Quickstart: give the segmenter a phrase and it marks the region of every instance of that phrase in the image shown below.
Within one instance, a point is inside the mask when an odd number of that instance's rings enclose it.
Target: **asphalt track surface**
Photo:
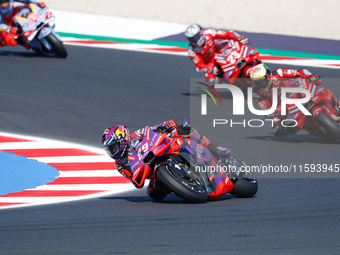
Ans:
[[[147,196],[144,189],[107,197],[49,205],[4,210],[0,210],[0,254],[189,254],[339,254],[340,218],[340,178],[263,178],[259,177],[259,190],[255,198],[239,199],[228,195],[221,199],[204,204],[188,204],[171,194],[163,203],[155,203]],[[100,136],[106,127],[117,124],[126,124],[132,129],[154,124],[172,118],[179,122],[190,115],[189,98],[190,92],[189,88],[190,78],[202,77],[194,71],[194,67],[188,58],[175,56],[114,50],[66,46],[70,56],[65,60],[37,56],[19,47],[8,47],[0,49],[0,63],[1,87],[0,100],[1,118],[0,127],[1,131],[61,140],[100,147]],[[224,137],[208,131],[203,124],[197,130],[208,136],[213,142],[230,148],[233,155],[249,164],[272,163],[339,163],[339,145],[330,143],[304,133],[289,136],[282,140],[274,139],[269,128],[252,129],[226,128]],[[307,68],[325,77],[340,78],[339,70]],[[340,99],[340,87],[334,79],[328,87]],[[231,107],[231,100],[225,104]],[[270,65],[273,69],[279,66]]]

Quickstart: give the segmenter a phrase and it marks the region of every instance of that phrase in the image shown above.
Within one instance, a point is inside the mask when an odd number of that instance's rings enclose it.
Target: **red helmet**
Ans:
[[[201,47],[205,42],[204,31],[201,26],[200,26],[197,24],[192,24],[186,29],[185,34],[186,37],[190,43],[199,47]]]
[[[117,125],[119,126],[114,126],[109,128],[105,130],[102,136],[102,145],[107,153],[110,157],[116,160],[120,160],[127,156],[128,148],[130,138],[129,133],[127,126]]]

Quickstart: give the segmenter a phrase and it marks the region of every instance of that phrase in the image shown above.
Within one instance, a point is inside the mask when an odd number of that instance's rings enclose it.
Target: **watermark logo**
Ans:
[[[250,112],[255,115],[260,116],[267,116],[273,114],[280,106],[282,116],[287,116],[287,104],[290,108],[293,105],[296,109],[300,110],[304,115],[308,116],[313,115],[305,108],[304,103],[310,102],[311,95],[310,91],[304,88],[300,87],[280,87],[280,101],[281,105],[278,105],[279,101],[279,94],[277,88],[272,88],[272,92],[271,99],[272,104],[270,109],[265,109],[259,110],[254,107],[253,98],[253,88],[248,86],[247,91],[247,105]],[[220,102],[223,107],[221,99],[216,89],[225,89],[230,91],[232,95],[233,105],[233,115],[245,115],[245,97],[243,91],[238,87],[234,85],[228,84],[215,84],[215,88],[203,83],[199,83],[202,84],[213,92],[208,91],[208,89],[198,88],[207,93],[201,95],[201,115],[207,115],[208,110],[207,103],[207,94],[212,98],[217,107],[217,103],[213,95],[212,92],[216,95]],[[224,119],[214,119],[214,127],[218,124],[225,124],[229,122]],[[296,98],[291,98],[290,95],[298,93],[301,95],[305,95],[304,97]],[[261,127],[263,123],[265,123],[261,120],[250,120],[250,122],[254,122],[259,121],[262,123],[260,126],[256,124],[256,127]],[[296,124],[294,125],[289,122],[289,127],[297,125],[297,121],[293,120],[290,121]],[[274,120],[268,120],[272,122],[273,127]],[[253,127],[254,125],[251,124],[248,126]],[[286,126],[284,122],[282,126]],[[287,119],[282,121],[287,122]]]
[[[294,105],[300,110],[307,116],[310,116],[311,114],[304,106],[303,104],[309,101],[311,97],[310,91],[306,89],[299,87],[295,87],[291,88],[287,87],[281,87],[281,115],[287,115],[287,105]],[[245,98],[243,93],[241,89],[234,85],[226,84],[216,84],[214,88],[221,89],[227,89],[231,92],[233,99],[233,115],[244,115],[244,102]],[[248,86],[247,91],[247,98],[248,110],[255,115],[263,116],[273,114],[277,108],[278,104],[278,92],[277,88],[272,88],[272,105],[270,109],[266,110],[258,110],[254,108],[253,101],[253,88]],[[207,115],[207,98],[205,94],[202,94],[201,99],[201,115]],[[307,95],[303,98],[292,99],[286,96],[291,93],[301,93]],[[215,89],[208,85],[204,84],[206,86],[211,89],[218,97],[222,105],[221,99]],[[216,105],[217,105],[215,100],[210,92],[204,89],[200,88],[209,94],[213,99]]]
[[[202,104],[202,110],[201,114],[203,115],[207,115],[207,96],[206,94],[202,94],[201,98]],[[213,92],[217,97],[221,105],[222,106],[223,106],[222,101],[219,95],[215,89],[211,86],[204,83],[198,82],[201,84],[205,86]],[[210,92],[206,89],[205,89],[198,87],[196,88],[200,89],[208,94],[213,100],[215,104],[216,107],[217,105],[217,103],[214,96],[213,96],[211,92]],[[203,106],[204,104],[204,108]]]

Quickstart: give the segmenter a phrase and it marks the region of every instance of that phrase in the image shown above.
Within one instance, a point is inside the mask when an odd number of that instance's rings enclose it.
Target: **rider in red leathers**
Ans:
[[[299,81],[295,78],[299,78],[309,79],[311,84],[302,83],[301,86],[311,92],[321,87],[324,92],[330,92],[320,83],[322,83],[319,75],[310,73],[307,69],[293,70],[295,69],[285,68],[272,71],[267,65],[261,64],[254,67],[250,72],[250,77],[254,86],[254,90],[253,97],[257,104],[264,110],[270,109],[272,105],[272,88],[278,88],[278,106],[274,113],[273,130],[275,137],[280,138],[286,135],[296,133],[298,130],[292,122],[292,127],[284,127],[281,123],[283,117],[287,119],[285,126],[289,126],[289,116],[282,116],[281,118],[281,104],[280,102],[281,94],[280,90],[281,86],[288,87],[292,87]],[[333,95],[327,99],[333,105],[340,116],[340,103]]]
[[[203,30],[200,26],[196,24],[192,24],[185,30],[185,35],[188,40],[190,44],[188,48],[188,54],[190,58],[196,66],[196,71],[205,73],[206,80],[213,81],[216,79],[216,75],[218,70],[215,64],[215,54],[217,53],[216,44],[216,39],[221,39],[225,40],[232,39],[238,41],[242,44],[248,44],[248,39],[232,31],[228,31],[212,29]]]
[[[33,0],[0,0],[0,47],[8,45],[15,46],[19,43],[18,42],[17,40],[19,35],[17,33],[17,27],[13,26],[13,20],[14,16],[21,12],[23,10],[22,6],[14,6],[15,1],[16,2],[21,3],[25,5],[28,5],[29,3],[33,3],[37,4],[40,8],[45,8],[46,6],[45,2],[40,2],[38,3]],[[28,50],[29,46],[23,43],[22,43]]]
[[[132,180],[132,172],[129,157],[129,152],[136,149],[142,140],[143,138],[144,129],[140,129],[130,135],[127,126],[112,126],[105,130],[102,136],[102,145],[107,153],[115,162],[117,170],[134,184],[136,188],[143,188],[140,185]],[[201,145],[207,147],[211,154],[216,158],[228,158],[230,151],[227,149],[222,147],[218,147],[210,142],[206,137],[201,135],[186,122],[179,126],[172,120],[170,120],[157,125],[159,126],[151,127],[157,132],[162,133],[166,132],[169,136],[174,137],[182,136],[187,137]],[[150,180],[147,192],[150,197],[156,200],[161,200],[167,196],[170,192],[162,185],[158,179]]]

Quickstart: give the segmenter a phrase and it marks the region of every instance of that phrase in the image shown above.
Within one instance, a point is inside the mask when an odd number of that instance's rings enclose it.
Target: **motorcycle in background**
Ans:
[[[233,40],[223,40],[217,44],[217,52],[218,52],[215,56],[216,62],[216,66],[218,70],[217,77],[225,79],[227,83],[235,85],[242,89],[246,89],[247,87],[252,86],[248,79],[241,79],[244,78],[250,78],[246,71],[246,67],[253,67],[257,65],[262,63],[259,57],[259,52],[253,47],[249,47],[238,42]]]
[[[16,14],[13,20],[13,25],[17,27],[19,35],[18,42],[21,40],[21,44],[26,44],[34,51],[41,54],[51,54],[57,57],[62,58],[67,58],[67,51],[61,40],[60,36],[54,31],[55,25],[55,17],[51,12],[41,8],[37,4],[31,3],[27,6],[23,6],[21,11]]]
[[[334,141],[340,141],[340,109],[336,109],[335,102],[329,99],[333,97],[333,93],[329,91],[324,89],[323,85],[316,85],[310,82],[308,79],[298,78],[294,84],[294,85],[290,87],[304,87],[311,88],[311,99],[303,106],[313,115],[307,116],[295,105],[287,105],[288,115],[287,119],[291,119],[295,123],[298,130],[304,130],[309,133],[316,136],[322,137],[329,140]],[[290,98],[296,99],[301,98],[300,93],[291,93]],[[281,121],[277,116],[275,121]]]

